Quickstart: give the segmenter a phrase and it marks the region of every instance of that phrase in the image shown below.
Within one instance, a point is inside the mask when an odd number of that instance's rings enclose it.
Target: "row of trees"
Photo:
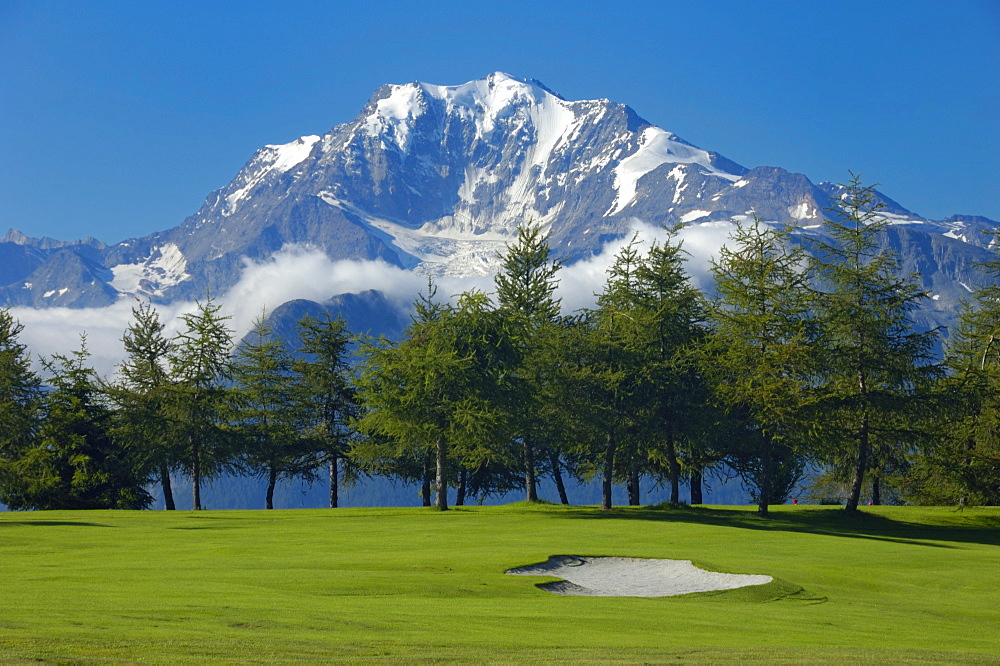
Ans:
[[[210,297],[183,318],[183,331],[169,339],[155,309],[147,303],[133,308],[133,321],[123,336],[126,357],[112,382],[103,381],[88,365],[86,339],[70,357],[57,355],[41,362],[50,377],[45,386],[32,370],[26,347],[16,341],[22,328],[7,311],[0,311],[0,413],[3,419],[0,441],[0,500],[13,509],[102,508],[147,508],[152,499],[146,487],[159,483],[167,510],[174,508],[170,474],[183,473],[192,479],[194,509],[201,509],[201,482],[228,473],[257,475],[267,480],[266,507],[272,509],[274,488],[279,479],[296,477],[315,478],[321,467],[330,469],[332,506],[336,506],[339,457],[347,450],[345,423],[355,408],[349,381],[348,348],[351,338],[343,321],[328,318],[301,321],[301,354],[295,359],[283,341],[273,338],[262,316],[252,333],[233,353],[233,332]]]
[[[539,476],[551,477],[566,504],[565,476],[601,479],[603,508],[610,508],[612,484],[625,484],[630,504],[639,504],[644,480],[664,485],[677,503],[682,479],[690,485],[692,503],[700,503],[703,475],[725,468],[740,475],[762,514],[791,494],[807,469],[844,484],[847,510],[855,512],[865,492],[877,504],[887,492],[916,502],[1000,502],[1000,448],[996,435],[1000,412],[1000,287],[984,286],[964,307],[942,363],[936,354],[941,332],[915,330],[911,315],[925,296],[912,276],[900,276],[897,258],[884,243],[885,225],[874,190],[853,178],[822,236],[806,238],[758,222],[741,226],[713,264],[715,294],[708,299],[691,285],[674,234],[644,250],[635,239],[618,253],[594,308],[564,315],[556,291],[560,266],[539,229],[525,226],[506,254],[492,294],[465,292],[452,301],[438,299],[432,284],[414,305],[413,320],[400,341],[352,337],[341,319],[300,321],[299,354],[272,335],[263,318],[234,351],[231,330],[211,298],[183,320],[183,331],[169,340],[152,306],[138,305],[124,339],[127,357],[112,383],[101,382],[87,366],[86,349],[45,361],[46,387],[31,370],[17,321],[0,311],[0,499],[13,508],[144,507],[151,501],[144,487],[155,479],[171,509],[170,475],[181,471],[193,479],[194,508],[200,508],[200,480],[223,473],[255,474],[267,480],[266,507],[270,508],[276,481],[330,470],[331,506],[337,506],[337,481],[374,473],[419,483],[424,504],[447,509],[450,486],[460,502],[523,487],[526,500],[536,500]],[[991,286],[1000,275],[999,258],[984,267]]]

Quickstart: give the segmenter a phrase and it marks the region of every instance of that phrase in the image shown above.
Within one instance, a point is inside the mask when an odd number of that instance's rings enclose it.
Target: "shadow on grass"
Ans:
[[[1000,514],[970,516],[966,523],[953,525],[909,522],[865,511],[851,514],[841,509],[797,507],[793,510],[772,511],[767,517],[759,517],[753,508],[668,507],[625,507],[604,511],[594,508],[564,509],[558,510],[561,516],[585,520],[639,520],[643,521],[691,523],[744,529],[794,532],[873,540],[940,548],[956,548],[955,543],[969,543],[1000,546]]]
[[[44,527],[59,526],[90,527],[115,527],[110,525],[81,521],[67,521],[45,520],[1,520],[0,525],[46,526]]]

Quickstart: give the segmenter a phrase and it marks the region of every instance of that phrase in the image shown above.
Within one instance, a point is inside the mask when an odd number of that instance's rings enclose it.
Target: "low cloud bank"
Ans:
[[[640,255],[645,253],[652,243],[664,244],[669,234],[664,228],[651,225],[637,219],[632,222],[630,233],[605,245],[599,254],[565,267],[557,274],[560,282],[558,294],[562,299],[564,311],[570,312],[594,306],[597,294],[603,290],[608,272],[621,250],[635,238]],[[680,229],[673,242],[680,242],[686,257],[685,267],[694,285],[701,290],[708,290],[711,286],[711,262],[736,227],[732,222],[711,222],[700,225],[693,225]]]
[[[286,247],[265,260],[245,262],[240,282],[216,300],[228,316],[238,339],[251,329],[254,320],[264,310],[270,311],[293,299],[324,301],[338,294],[377,290],[400,307],[407,307],[428,284],[425,276],[378,261],[331,260],[319,249],[295,245]],[[20,341],[28,346],[34,358],[70,353],[79,348],[81,335],[85,335],[93,366],[103,376],[110,377],[124,356],[121,337],[132,320],[131,309],[137,302],[129,297],[102,308],[12,308],[11,313],[25,326]],[[616,255],[635,235],[641,244],[641,253],[653,242],[664,242],[666,231],[635,220],[632,234],[606,245],[599,254],[565,267],[559,273],[559,295],[566,313],[593,306]],[[731,222],[688,226],[679,232],[678,237],[688,255],[687,268],[695,285],[702,289],[710,287],[710,262],[735,228]],[[439,296],[449,298],[471,288],[489,293],[493,291],[492,275],[466,278],[443,278],[436,280]],[[156,306],[169,337],[179,330],[181,316],[196,309],[195,302],[184,302]]]

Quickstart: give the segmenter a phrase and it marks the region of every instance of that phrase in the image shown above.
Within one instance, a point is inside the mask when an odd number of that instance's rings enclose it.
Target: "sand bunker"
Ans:
[[[508,570],[506,574],[559,577],[564,580],[538,586],[554,593],[564,595],[599,596],[665,597],[698,592],[725,590],[768,583],[773,580],[771,576],[731,574],[706,571],[694,566],[690,560],[644,559],[617,557],[561,556],[551,556],[546,562]]]

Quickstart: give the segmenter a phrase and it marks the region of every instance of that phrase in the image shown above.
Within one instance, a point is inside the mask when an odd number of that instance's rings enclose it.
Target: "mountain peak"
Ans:
[[[629,106],[604,99],[566,100],[539,82],[496,70],[480,79],[449,86],[416,82],[381,86],[355,118],[336,125],[322,137],[313,135],[260,148],[230,183],[209,195],[201,209],[176,228],[107,248],[95,241],[64,243],[7,232],[0,253],[0,304],[92,304],[135,293],[160,300],[198,297],[208,288],[220,292],[236,283],[248,260],[265,260],[289,244],[319,249],[331,260],[379,260],[435,276],[486,275],[497,269],[498,257],[521,224],[533,223],[549,232],[554,250],[579,257],[599,251],[607,240],[625,235],[638,219],[650,225],[712,224],[746,216],[751,209],[768,222],[816,228],[837,187],[812,184],[806,177],[776,168],[747,169],[643,120]],[[932,224],[885,198],[887,216],[895,223],[971,242],[982,221],[963,218]],[[63,247],[80,256],[82,269],[69,273]]]

